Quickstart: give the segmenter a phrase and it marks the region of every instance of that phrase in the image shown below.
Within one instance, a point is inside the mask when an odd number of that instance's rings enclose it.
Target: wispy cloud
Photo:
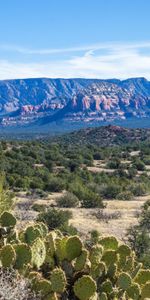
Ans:
[[[134,42],[130,43],[118,42],[109,42],[86,45],[84,45],[73,47],[61,48],[45,48],[35,49],[23,47],[15,45],[7,44],[0,44],[0,49],[6,51],[13,52],[17,52],[22,54],[33,55],[44,55],[66,53],[76,52],[85,51],[100,50],[105,49],[103,50],[125,49],[123,48],[130,49],[135,49],[150,48],[150,41],[144,41],[140,42]]]
[[[29,59],[26,59],[27,62],[12,61],[9,59],[5,60],[0,56],[0,79],[15,78],[52,77],[54,78],[59,77],[63,77],[67,78],[71,77],[100,78],[122,78],[143,76],[150,79],[150,44],[149,40],[144,42],[124,43],[107,43],[59,49],[38,49],[34,50],[15,46],[4,45],[0,45],[1,50],[20,53],[22,56],[29,55]],[[51,54],[58,54],[58,58],[55,57]],[[32,61],[32,54],[34,57],[34,64]],[[67,53],[64,57],[63,53]]]

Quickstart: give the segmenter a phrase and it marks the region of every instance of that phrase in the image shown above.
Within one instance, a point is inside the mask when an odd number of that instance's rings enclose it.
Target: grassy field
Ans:
[[[82,208],[70,208],[73,214],[73,218],[69,221],[75,227],[76,227],[82,237],[84,238],[88,237],[90,232],[93,230],[97,230],[103,235],[113,235],[115,236],[124,242],[127,229],[131,226],[136,224],[141,207],[144,203],[144,202],[150,198],[147,194],[146,196],[136,197],[132,201],[110,200],[103,200],[107,207],[103,211],[104,215],[110,217],[110,220],[104,219],[99,219],[94,215],[101,210],[97,208],[92,209]],[[47,207],[56,206],[56,199],[62,196],[63,193],[50,193],[46,199],[41,199],[34,196],[27,196],[26,193],[20,192],[22,193],[18,193],[14,209],[15,213],[20,220],[20,227],[23,227],[28,224],[33,222],[37,217],[38,213],[32,209],[32,205],[35,204],[42,205]],[[116,213],[120,217],[111,218],[111,216]]]

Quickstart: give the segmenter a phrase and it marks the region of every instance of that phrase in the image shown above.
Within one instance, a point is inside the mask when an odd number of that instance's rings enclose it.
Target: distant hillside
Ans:
[[[95,79],[56,79],[36,78],[38,79],[8,80],[0,81],[0,114],[1,118],[0,123],[3,127],[15,125],[19,126],[26,125],[31,125],[35,123],[39,126],[56,121],[75,122],[82,122],[86,124],[97,122],[109,122],[111,123],[117,120],[128,120],[131,118],[150,118],[150,82],[144,78],[133,78],[121,81],[116,79],[105,80]]]
[[[72,132],[55,139],[67,144],[80,145],[86,145],[91,144],[99,146],[106,146],[121,145],[134,142],[149,141],[150,141],[150,129],[135,129],[125,128],[118,126],[114,126],[108,125],[110,126],[104,126],[93,128],[82,129],[77,131]]]
[[[38,78],[33,79],[28,79],[6,80],[0,80],[0,112],[1,114],[13,112],[23,107],[22,111],[29,110],[33,105],[33,110],[47,109],[48,108],[53,110],[64,107],[72,97],[73,93],[75,93],[96,81],[92,79],[58,79]]]

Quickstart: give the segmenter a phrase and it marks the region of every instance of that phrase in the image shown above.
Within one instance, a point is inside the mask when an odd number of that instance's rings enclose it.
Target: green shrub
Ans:
[[[47,184],[46,183],[45,189],[50,192],[61,192],[65,187],[64,182],[63,180],[59,178],[54,177],[52,178],[51,178]]]
[[[62,207],[66,208],[77,207],[79,204],[79,200],[73,193],[67,192],[66,192],[63,196],[57,199],[56,202],[58,207]]]
[[[126,192],[122,192],[118,194],[117,198],[120,200],[131,200],[133,198],[133,194],[129,191],[124,191]]]
[[[87,193],[85,193],[84,197],[81,201],[81,206],[84,208],[103,208],[104,206],[104,205],[100,196],[91,191],[87,191]]]
[[[147,190],[145,185],[141,183],[137,184],[131,186],[131,192],[134,194],[132,195],[138,196],[142,196],[146,194]]]
[[[40,213],[38,217],[37,216],[37,221],[42,222],[43,222],[48,226],[49,230],[56,228],[61,228],[59,227],[66,225],[64,224],[68,224],[69,219],[72,217],[72,213],[69,211],[65,211],[59,210],[52,208],[53,209],[48,209],[46,212]]]
[[[133,168],[134,167],[139,171],[144,171],[145,170],[145,166],[144,162],[140,160],[136,160],[133,164]]]
[[[118,194],[120,194],[122,191],[120,186],[116,184],[109,184],[105,187],[104,188],[102,192],[102,196],[107,199],[114,199],[112,198],[116,199]]]
[[[44,212],[45,210],[45,209],[44,205],[36,203],[34,204],[33,204],[31,208],[35,211],[38,212]]]

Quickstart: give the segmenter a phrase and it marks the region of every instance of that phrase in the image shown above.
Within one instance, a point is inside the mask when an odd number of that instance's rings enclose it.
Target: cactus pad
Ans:
[[[139,271],[136,276],[134,280],[136,280],[134,281],[141,285],[146,283],[146,282],[150,281],[150,270],[146,270],[143,269],[139,270]]]
[[[26,244],[23,243],[21,244],[14,245],[14,247],[16,254],[16,258],[15,267],[18,269],[20,269],[24,267],[24,265],[26,265],[31,262],[32,255],[30,246],[29,246]]]
[[[5,268],[13,266],[15,262],[16,258],[16,254],[14,249],[12,245],[8,244],[4,246],[3,246],[0,252],[0,260],[2,264],[3,267]]]
[[[79,257],[77,257],[75,262],[74,267],[76,271],[80,271],[80,270],[84,269],[84,267],[86,263],[88,256],[88,251],[85,249],[84,249]]]
[[[0,217],[0,224],[4,227],[14,227],[16,224],[16,218],[9,212],[6,211],[2,213]]]
[[[141,300],[144,300],[145,298],[145,300],[148,299],[149,299],[150,295],[150,281],[148,282],[142,287],[141,296]]]
[[[127,296],[132,299],[137,300],[139,299],[140,295],[141,292],[140,287],[137,283],[133,283],[129,288],[128,290],[127,288]]]
[[[118,280],[118,285],[121,289],[125,291],[131,286],[131,282],[132,280],[129,274],[128,274],[124,272],[123,272],[119,275]]]
[[[24,236],[25,234],[25,241],[29,244],[31,245],[38,237],[42,237],[40,230],[34,226],[28,226],[26,229]]]
[[[62,269],[58,268],[57,268],[53,270],[50,277],[51,282],[52,286],[52,291],[58,293],[63,293],[65,289],[67,281],[66,282],[66,277],[64,271]]]
[[[66,251],[67,259],[71,261],[72,260],[76,258],[81,255],[82,249],[82,243],[79,237],[77,236],[72,236],[68,238],[66,242]]]
[[[88,275],[84,275],[84,276],[80,278],[75,282],[74,287],[74,292],[78,299],[79,298],[81,300],[89,300],[93,295],[94,297],[94,295],[96,291],[96,284],[94,280],[89,276]]]
[[[99,240],[99,243],[103,246],[105,250],[117,250],[118,246],[118,241],[115,237],[111,236],[107,236],[109,237],[104,237]]]
[[[44,242],[39,238],[37,238],[34,242],[31,248],[32,254],[32,264],[39,269],[42,264],[44,263],[46,256],[46,250]]]

